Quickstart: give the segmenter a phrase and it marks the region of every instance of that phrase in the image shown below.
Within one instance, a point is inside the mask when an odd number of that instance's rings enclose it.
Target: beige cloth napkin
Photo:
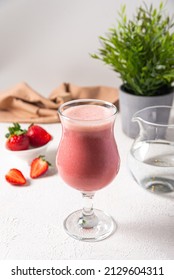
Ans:
[[[34,90],[28,85],[25,83],[21,83],[10,89],[0,93],[0,122],[9,122],[32,123],[51,123],[60,122],[59,117],[57,111],[58,107],[63,103],[70,100],[75,99],[87,98],[98,99],[104,100],[113,103],[118,106],[118,90],[114,88],[103,86],[98,86],[82,87],[71,84],[64,83],[52,91],[52,92],[48,98],[43,97],[42,95]]]

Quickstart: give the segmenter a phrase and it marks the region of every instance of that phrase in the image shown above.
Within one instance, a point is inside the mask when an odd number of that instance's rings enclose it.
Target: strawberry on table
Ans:
[[[21,186],[26,184],[26,179],[20,170],[16,169],[17,168],[12,168],[12,170],[11,168],[5,176],[6,181],[13,185],[16,185]]]
[[[47,161],[46,160],[44,156],[40,156],[36,158],[32,161],[30,171],[30,177],[34,179],[35,178],[37,178],[46,173],[48,169],[51,164]]]
[[[6,147],[11,150],[16,151],[23,150],[27,150],[29,147],[29,139],[26,133],[27,133],[27,131],[20,128],[22,127],[17,123],[13,123],[13,126],[9,127],[8,130],[9,132],[5,135],[7,139],[6,143]]]
[[[52,138],[52,137],[45,129],[38,125],[31,124],[28,129],[27,134],[28,138],[29,136],[30,145],[34,147],[39,147],[44,145],[48,143]]]

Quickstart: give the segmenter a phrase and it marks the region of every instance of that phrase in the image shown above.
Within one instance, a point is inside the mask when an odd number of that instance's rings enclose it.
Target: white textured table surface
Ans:
[[[16,161],[6,156],[2,140],[9,124],[0,124],[0,137],[1,141],[0,150],[0,259],[49,259],[51,260],[56,259],[60,260],[69,259],[128,259],[174,259],[174,195],[158,196],[144,190],[135,183],[128,170],[126,160],[132,141],[122,133],[119,114],[118,114],[115,127],[115,133],[120,154],[121,160],[121,166],[119,174],[115,180],[106,188],[96,193],[94,201],[94,206],[104,210],[113,216],[117,223],[117,230],[110,238],[96,243],[81,242],[73,239],[65,233],[62,224],[65,217],[72,211],[81,208],[81,196],[79,192],[67,186],[62,182],[57,173],[55,167],[55,156],[58,144],[61,134],[61,124],[55,124],[47,125],[43,126],[55,137],[48,149],[47,153],[47,157],[53,165],[47,175],[42,178],[29,181],[29,186],[21,188],[12,186],[7,183],[4,178],[5,173],[12,167],[19,167],[28,179],[29,177],[29,166],[20,161]]]

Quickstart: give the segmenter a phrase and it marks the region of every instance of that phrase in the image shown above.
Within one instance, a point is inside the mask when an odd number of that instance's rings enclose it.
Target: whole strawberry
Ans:
[[[48,143],[52,138],[52,136],[43,128],[41,126],[32,124],[33,125],[30,125],[27,132],[27,136],[29,137],[30,145],[34,147],[39,147],[44,145]]]
[[[9,127],[8,130],[9,132],[5,135],[7,139],[6,143],[6,147],[11,150],[14,151],[27,150],[29,147],[29,139],[26,133],[28,131],[21,129],[21,126],[17,123],[13,123],[13,126]]]

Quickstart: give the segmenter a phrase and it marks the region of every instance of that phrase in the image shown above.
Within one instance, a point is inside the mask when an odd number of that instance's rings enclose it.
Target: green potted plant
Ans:
[[[98,49],[98,53],[92,54],[90,55],[94,58],[102,61],[107,65],[111,66],[112,70],[119,74],[122,81],[119,98],[123,131],[129,136],[133,138],[138,134],[138,126],[134,123],[131,122],[132,117],[135,112],[145,107],[156,105],[171,105],[173,101],[174,64],[174,34],[172,30],[174,23],[170,17],[165,14],[164,5],[162,1],[156,9],[152,4],[148,7],[145,3],[138,8],[136,14],[133,18],[128,20],[126,14],[126,6],[124,5],[119,13],[119,18],[117,26],[109,29],[105,37],[100,35],[101,48]]]

